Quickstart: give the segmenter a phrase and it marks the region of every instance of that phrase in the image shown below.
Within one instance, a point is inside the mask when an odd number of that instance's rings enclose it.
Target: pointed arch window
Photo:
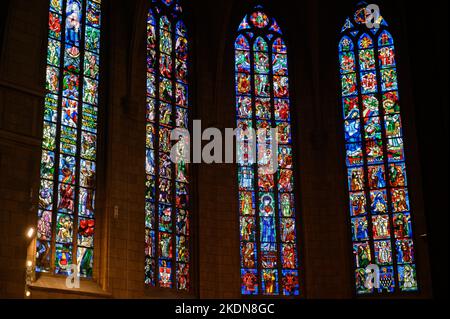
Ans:
[[[380,28],[368,28],[366,24],[367,8],[360,6],[353,17],[348,18],[342,30],[342,37],[339,43],[340,74],[342,86],[342,103],[344,119],[350,214],[355,272],[355,285],[357,294],[367,294],[415,291],[418,289],[414,251],[411,208],[409,198],[401,115],[394,42],[387,23],[381,16],[378,21]],[[370,265],[379,266],[380,276],[380,287],[376,288],[366,282],[369,271],[365,268]]]
[[[241,274],[241,291],[242,295],[295,296],[300,294],[296,211],[295,209],[293,152],[292,143],[287,50],[282,33],[276,21],[267,15],[261,6],[257,6],[253,11],[244,18],[239,26],[235,43],[235,70],[237,127],[243,130],[248,128],[265,129],[273,127],[278,129],[278,170],[274,175],[263,172],[265,157],[261,149],[262,144],[257,145],[257,163],[249,162],[242,158],[238,167]],[[244,154],[245,150],[239,153]]]
[[[152,287],[171,288],[183,291],[190,291],[191,257],[189,187],[189,176],[187,164],[182,162],[175,164],[171,161],[170,154],[172,145],[170,139],[171,131],[176,128],[189,129],[188,72],[188,35],[183,19],[182,8],[178,0],[152,0],[147,18],[147,68],[146,155],[145,236],[145,284]]]
[[[93,267],[95,221],[95,199],[97,156],[97,127],[101,24],[101,0],[51,0],[49,8],[49,26],[46,74],[46,93],[44,107],[42,158],[40,168],[40,182],[35,271],[65,275],[69,273],[69,265],[77,263],[79,275],[83,277],[92,277]]]

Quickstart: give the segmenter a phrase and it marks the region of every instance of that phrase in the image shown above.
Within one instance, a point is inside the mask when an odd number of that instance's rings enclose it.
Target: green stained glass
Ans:
[[[47,91],[44,102],[44,115],[40,177],[38,225],[36,248],[36,271],[69,276],[70,265],[77,264],[80,277],[92,278],[93,274],[94,247],[93,238],[95,219],[96,156],[97,152],[98,86],[100,57],[101,19],[102,0],[50,0],[49,12],[46,78],[45,87]]]
[[[364,6],[360,6],[354,15],[346,20],[338,47],[341,73],[344,125],[346,133],[346,161],[348,168],[348,185],[351,221],[352,249],[354,257],[354,274],[356,293],[360,295],[418,291],[418,284],[414,259],[414,241],[411,222],[412,216],[407,181],[402,123],[399,98],[396,57],[393,38],[384,19],[380,17],[380,29],[369,29],[365,22],[369,14]],[[376,266],[380,276],[380,287],[371,285],[369,265]],[[348,58],[344,59],[342,55],[356,57],[360,73],[355,73]]]
[[[147,16],[146,38],[147,54],[145,67],[147,71],[146,90],[146,134],[145,157],[146,185],[145,202],[145,277],[144,281],[147,286],[179,290],[183,292],[189,292],[191,286],[190,279],[190,263],[191,259],[189,226],[190,220],[189,166],[183,160],[173,164],[169,156],[173,145],[170,139],[172,129],[177,128],[189,129],[189,100],[188,71],[189,67],[187,29],[182,20],[182,11],[178,0],[154,0]],[[181,146],[176,150],[180,155],[185,151]]]
[[[240,226],[241,288],[241,295],[290,296],[298,296],[300,293],[297,251],[295,200],[294,164],[292,158],[292,146],[287,47],[281,36],[282,32],[276,21],[259,6],[247,15],[239,26],[235,44],[235,81],[237,126],[241,131],[240,138],[244,141],[249,139],[245,133],[247,129],[255,126],[260,131],[267,130],[258,137],[256,149],[257,153],[257,165],[251,157],[251,147],[244,145],[238,146],[238,173]],[[277,129],[278,145],[276,150],[269,148],[273,138],[269,128]],[[354,69],[354,57],[347,55],[350,59],[342,64],[346,71]],[[274,161],[279,165],[275,174],[269,169]],[[356,84],[355,73],[344,80]],[[349,95],[354,94],[352,86],[349,86]]]

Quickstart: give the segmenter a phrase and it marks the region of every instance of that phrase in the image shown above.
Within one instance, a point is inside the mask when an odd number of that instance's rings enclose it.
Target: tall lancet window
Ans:
[[[296,215],[294,193],[294,171],[291,126],[290,99],[288,81],[287,49],[277,22],[266,14],[261,6],[257,6],[253,11],[246,15],[239,26],[235,43],[235,78],[237,127],[244,131],[250,128],[259,129],[277,128],[278,136],[278,170],[273,174],[264,170],[271,157],[270,147],[264,147],[269,143],[268,139],[257,139],[257,162],[246,158],[239,158],[238,171],[240,231],[241,279],[241,291],[242,295],[289,296],[299,295],[299,271]],[[248,153],[244,150],[238,150],[239,154]]]
[[[101,0],[51,0],[49,10],[49,26],[46,77],[46,93],[44,107],[42,158],[40,169],[40,182],[36,258],[36,271],[41,272],[48,272],[61,275],[68,274],[70,264],[77,264],[80,277],[91,277],[93,273],[93,265],[95,218],[95,199],[97,156],[97,122],[100,52]]]
[[[377,294],[399,292],[416,291],[418,287],[415,262],[411,210],[408,193],[408,184],[400,107],[400,96],[398,88],[394,41],[386,22],[381,16],[378,20],[379,28],[371,27],[365,7],[360,7],[353,16],[347,19],[342,31],[342,37],[339,44],[339,53],[342,88],[342,103],[344,119],[350,214],[355,272],[355,284],[357,294]],[[380,283],[376,288],[376,270],[366,269],[378,266]]]
[[[147,19],[147,66],[146,157],[145,232],[145,284],[152,287],[171,288],[183,291],[190,291],[190,254],[191,250],[190,237],[189,176],[187,163],[181,162],[174,164],[171,160],[171,131],[177,128],[189,129],[188,74],[188,48],[187,31],[182,19],[182,8],[178,0],[152,0]]]

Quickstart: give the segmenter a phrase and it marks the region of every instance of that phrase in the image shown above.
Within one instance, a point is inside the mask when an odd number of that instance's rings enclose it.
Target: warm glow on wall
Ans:
[[[27,232],[27,237],[31,239],[34,235],[35,233],[35,229],[32,227],[30,227]]]

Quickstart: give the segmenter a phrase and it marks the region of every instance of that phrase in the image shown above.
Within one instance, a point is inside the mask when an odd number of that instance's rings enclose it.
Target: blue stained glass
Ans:
[[[361,140],[360,124],[360,120],[352,120],[348,121],[345,121],[345,140],[347,143],[360,142]]]
[[[412,233],[411,214],[407,212],[403,212],[405,213],[400,213],[394,214],[393,220],[393,224],[395,236],[397,238],[412,238],[413,234]]]
[[[78,102],[70,99],[63,98],[62,107],[62,119],[61,117],[62,124],[68,126],[73,127],[77,127],[78,119]]]
[[[261,287],[263,295],[278,295],[279,293],[278,276],[278,272],[275,270],[262,270],[261,274],[262,280],[262,287]]]
[[[368,240],[368,222],[366,217],[361,217],[359,218],[353,218],[352,221],[352,229],[353,241],[363,241]]]
[[[352,167],[350,166],[361,165],[363,164],[363,157],[362,144],[360,143],[347,143],[346,146],[346,155],[347,153],[346,160],[347,166]]]
[[[405,160],[403,144],[403,139],[401,138],[396,138],[392,139],[388,139],[387,141],[387,145],[388,157],[389,162],[398,162],[403,161]]]
[[[96,28],[90,26],[86,26],[85,35],[85,44],[86,50],[88,50],[94,53],[99,54],[100,52],[100,30]]]
[[[64,183],[73,184],[75,183],[76,164],[76,160],[75,157],[69,156],[61,156],[60,158],[60,162],[59,166],[60,168],[59,177],[59,181]]]
[[[50,262],[51,254],[51,242],[38,240],[36,242],[36,271],[39,272],[49,272],[51,268],[51,260]]]
[[[181,20],[177,23],[176,28],[177,35],[178,35],[182,37],[187,37],[187,30],[185,24]]]
[[[260,241],[266,243],[275,243],[276,241],[276,235],[275,218],[267,217],[265,217],[260,219],[261,235]]]
[[[253,46],[253,50],[255,51],[266,52],[268,51],[268,47],[267,43],[262,37],[258,37],[255,41]]]
[[[166,30],[170,32],[172,31],[172,26],[171,22],[167,16],[162,16],[160,19],[160,28],[164,30]]]
[[[344,74],[341,76],[342,94],[345,98],[345,96],[349,96],[356,95],[357,93],[357,83],[356,74],[354,73],[350,73],[348,74]]]
[[[264,13],[262,6],[257,6],[254,10],[248,13],[239,27],[235,43],[235,74],[236,112],[239,141],[250,141],[250,137],[246,133],[249,128],[254,128],[260,132],[276,127],[278,140],[278,155],[274,158],[279,164],[279,169],[276,174],[269,169],[272,152],[268,146],[273,140],[273,134],[267,132],[257,139],[259,144],[255,147],[257,160],[250,153],[254,150],[249,143],[237,147],[237,155],[240,163],[237,174],[239,191],[241,274],[241,291],[242,295],[291,296],[298,296],[300,292],[297,254],[294,185],[294,173],[291,118],[290,114],[288,58],[286,44],[281,36],[282,32],[277,22]],[[356,74],[349,78],[356,86]],[[349,90],[349,94],[356,95],[356,91]]]
[[[282,283],[283,295],[286,296],[298,296],[300,293],[299,282],[298,278],[299,276],[298,271],[292,270],[283,270],[282,273]]]
[[[251,217],[242,217],[240,218],[241,236],[241,241],[249,242],[250,241],[255,241],[255,218]]]
[[[364,50],[360,50],[359,53],[359,58],[360,70],[363,71],[371,70],[375,69],[375,54],[373,49],[368,49]]]
[[[87,51],[86,53],[85,51],[84,64],[84,75],[94,79],[98,80],[99,76],[99,56],[93,53]]]
[[[365,49],[372,48],[373,46],[373,41],[372,37],[368,34],[365,33],[361,35],[358,41],[358,48],[361,49]]]
[[[159,208],[159,231],[162,232],[172,232],[172,209],[170,206],[160,205]]]
[[[273,269],[277,267],[277,249],[276,244],[272,243],[262,243],[261,246],[261,255],[262,267],[268,269]]]
[[[287,52],[287,48],[285,42],[280,38],[276,38],[278,39],[274,40],[272,49],[273,51],[273,52],[286,54]]]
[[[66,9],[66,23],[65,40],[67,44],[72,45],[78,47],[80,46],[82,27],[82,20],[83,16],[82,7],[82,0],[67,0]]]
[[[68,98],[77,100],[79,96],[79,78],[78,76],[68,72],[64,71],[63,86],[63,96]]]
[[[50,1],[50,11],[60,14],[62,14],[63,0],[52,0],[54,1]]]
[[[380,292],[386,291],[390,293],[394,292],[395,290],[396,278],[395,280],[394,270],[392,266],[386,266],[384,267],[380,267],[380,288],[377,290]]]
[[[367,201],[364,192],[356,192],[354,193],[350,193],[350,204],[351,216],[361,216],[366,214],[366,205]]]
[[[55,239],[56,245],[43,241],[37,242],[36,271],[56,274],[69,275],[69,265],[76,262],[80,277],[89,278],[93,276],[93,261],[94,252],[93,237],[95,226],[94,211],[95,204],[96,170],[97,166],[95,160],[96,155],[97,107],[85,103],[98,104],[97,93],[100,57],[98,51],[100,40],[101,0],[51,0],[49,8],[49,36],[47,54],[46,88],[49,93],[45,96],[42,153],[40,170],[41,184],[39,194],[38,239],[45,240]],[[97,54],[87,52],[86,49],[97,51]],[[53,213],[57,214],[55,220],[51,218]],[[78,245],[76,251],[73,245]],[[85,72],[81,73],[82,66]],[[57,212],[53,212],[55,206]],[[86,57],[81,61],[82,56]]]
[[[78,138],[76,129],[71,127],[65,126],[64,125],[61,127],[60,142],[60,149],[61,153],[67,154],[69,155],[76,156],[77,150],[77,138]]]
[[[239,170],[238,174],[239,184],[239,189],[242,190],[253,190],[254,186],[254,173],[252,169],[248,167],[240,167]]]
[[[288,69],[287,65],[288,65],[287,59],[287,55],[285,54],[273,54],[272,57],[273,55],[272,61],[273,59],[273,73],[276,75],[288,75]]]
[[[359,295],[369,294],[374,292],[374,291],[373,287],[368,286],[365,284],[367,281],[368,277],[365,268],[359,268],[359,267],[354,271],[355,277],[355,283],[356,293]]]
[[[296,244],[294,243],[288,243],[286,244],[282,244],[280,245],[281,253],[281,265],[283,269],[297,269],[298,267],[297,253]]]
[[[246,15],[240,24],[238,30],[239,31],[246,29],[249,29],[250,27],[248,23],[248,20]]]
[[[156,278],[155,267],[156,269],[155,261],[153,258],[146,257],[145,260],[145,284],[150,286],[154,286],[157,284],[156,283],[155,276]]]
[[[188,43],[187,28],[182,19],[183,12],[178,0],[154,0],[148,13],[147,20],[146,36],[147,57],[145,65],[147,73],[146,86],[147,101],[146,106],[146,127],[145,162],[146,179],[145,188],[145,217],[146,229],[151,230],[152,250],[159,254],[153,253],[146,259],[144,283],[148,286],[189,291],[190,287],[190,242],[189,233],[190,215],[189,211],[190,195],[188,186],[189,180],[189,169],[185,163],[173,164],[170,159],[171,144],[170,135],[173,128],[189,128]]]
[[[59,69],[55,67],[47,66],[46,73],[46,90],[52,93],[58,93],[59,89],[59,77],[60,71]]]
[[[60,42],[52,39],[49,39],[48,45],[47,62],[50,65],[54,66],[59,67],[60,59],[60,54],[61,46]]]
[[[39,191],[39,208],[43,210],[52,210],[53,203],[54,199],[53,192],[54,183],[50,181],[42,179]]]
[[[392,204],[392,208],[393,212],[397,213],[400,212],[406,212],[410,211],[409,194],[407,189],[405,188],[396,188],[391,190]]]
[[[80,275],[80,277],[87,278],[91,278],[93,275],[93,249],[83,247],[79,247],[77,250],[77,256],[78,272]]]
[[[79,48],[74,46],[66,45],[65,51],[64,64],[65,69],[74,73],[79,73],[80,71],[80,56],[81,56]]]
[[[383,92],[388,91],[393,91],[398,90],[397,75],[396,70],[397,69],[394,68],[390,69],[384,69],[380,71],[381,73],[381,78],[382,90]]]
[[[241,50],[246,50],[246,51],[250,50],[250,48],[248,40],[246,39],[244,35],[241,35],[237,37],[235,44],[235,48]]]
[[[346,36],[344,37],[343,37],[339,43],[339,52],[353,51],[354,45],[353,46],[353,41],[350,37]]]
[[[147,24],[150,25],[155,26],[156,24],[155,18],[154,18],[155,16],[152,9],[150,9],[148,15],[147,20]]]
[[[364,179],[365,181],[364,174],[364,169],[361,167],[356,167],[354,168],[349,168],[348,171],[348,184],[349,190],[354,191],[362,191],[364,188]]]
[[[412,240],[413,239],[398,239],[400,240],[396,240],[397,258],[397,263],[400,264],[409,264],[413,263],[415,259],[414,252],[414,244]]]
[[[414,261],[414,244],[411,218],[411,208],[407,180],[402,122],[400,111],[394,42],[392,35],[387,29],[385,18],[379,17],[380,28],[368,30],[366,23],[368,13],[365,7],[360,7],[353,16],[355,24],[348,18],[341,31],[343,34],[338,46],[342,89],[346,155],[349,200],[355,271],[355,286],[357,294],[371,294],[416,291],[418,286]],[[370,272],[365,268],[370,264],[378,265],[380,272],[380,287],[375,287],[368,282]],[[360,73],[356,74],[355,65],[357,65]],[[357,40],[357,46],[353,44],[353,39]]]
[[[361,75],[361,92],[364,94],[377,92],[377,80],[375,72],[362,72]]]
[[[62,20],[62,18],[61,14],[58,14],[50,11],[49,14],[49,37],[54,39],[61,40]]]
[[[380,67],[383,68],[388,68],[395,67],[396,65],[395,58],[395,54],[394,47],[392,46],[386,46],[388,47],[383,47],[379,49],[379,59]]]
[[[72,254],[71,247],[70,245],[60,244],[56,244],[55,249],[56,250],[55,255],[55,273],[58,274],[68,275],[69,273],[69,266],[73,263],[72,260]]]
[[[416,268],[414,264],[412,265],[402,265],[398,267],[398,278],[400,289],[403,291],[417,291],[418,289],[418,285],[416,273]]]
[[[344,119],[347,120],[356,119],[360,117],[358,98],[359,97],[348,97],[343,99],[343,107]]]
[[[345,32],[348,28],[349,29],[353,28],[353,24],[351,23],[350,18],[347,18],[345,23],[341,30],[341,32]]]
[[[349,51],[347,52],[342,52],[340,53],[341,73],[345,73],[354,72],[355,70],[355,57],[353,52]]]
[[[381,126],[379,117],[371,117],[369,118],[365,118],[364,121],[364,125],[365,139],[368,140],[376,139],[378,140],[382,138]]]
[[[57,121],[58,111],[58,96],[53,94],[47,94],[45,98],[45,99],[44,120],[50,122],[56,123]]]
[[[383,46],[390,46],[394,44],[393,38],[389,32],[387,30],[383,30],[380,34],[378,38],[378,46],[382,47]]]
[[[278,25],[275,19],[273,19],[273,22],[270,28],[269,29],[269,30],[277,33],[282,34],[281,29]]]
[[[387,195],[386,190],[375,190],[377,191],[372,191],[370,192],[371,210],[374,214],[386,213],[387,211],[388,204],[387,203]]]
[[[87,24],[94,27],[99,28],[100,28],[101,24],[101,14],[100,3],[99,3],[95,0],[88,0],[87,3],[86,15],[87,19]]]
[[[241,294],[246,295],[256,295],[259,293],[258,288],[258,275],[257,270],[249,269],[242,269],[241,272]]]

